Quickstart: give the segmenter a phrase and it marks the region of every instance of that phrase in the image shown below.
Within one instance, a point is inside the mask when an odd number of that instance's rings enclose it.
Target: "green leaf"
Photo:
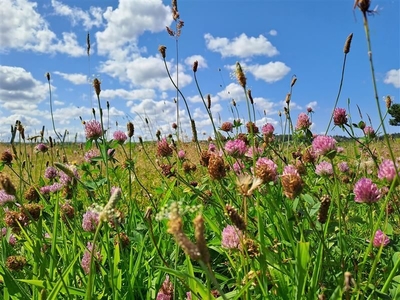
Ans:
[[[93,143],[92,139],[90,139],[86,141],[85,146],[85,150],[87,151],[91,149],[92,147],[92,141]]]
[[[297,245],[296,254],[296,266],[297,288],[297,292],[296,299],[300,300],[304,294],[306,282],[307,282],[308,278],[307,274],[308,264],[310,260],[310,256],[309,252],[310,244],[309,242],[304,242],[300,241]]]

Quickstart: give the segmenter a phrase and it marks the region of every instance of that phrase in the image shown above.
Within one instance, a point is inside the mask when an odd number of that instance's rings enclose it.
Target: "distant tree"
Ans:
[[[388,109],[388,113],[392,116],[392,119],[389,119],[389,124],[393,126],[400,126],[400,104],[392,104],[392,106]]]

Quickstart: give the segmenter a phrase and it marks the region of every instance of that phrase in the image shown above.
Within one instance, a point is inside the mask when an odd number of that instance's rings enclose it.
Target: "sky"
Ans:
[[[154,0],[38,0],[0,0],[0,142],[8,142],[10,138],[10,126],[20,119],[28,137],[36,136],[45,125],[45,137],[55,137],[52,122],[52,115],[57,132],[68,132],[67,141],[84,140],[84,129],[80,119],[87,121],[93,119],[92,108],[98,113],[98,105],[92,85],[93,78],[101,80],[100,99],[109,138],[116,129],[125,130],[128,120],[135,124],[135,137],[141,136],[146,140],[151,140],[158,129],[165,136],[174,132],[171,125],[175,122],[178,108],[182,139],[191,139],[190,120],[182,98],[175,104],[177,94],[170,80],[158,49],[159,45],[165,45],[167,66],[174,79],[178,76],[178,84],[187,102],[201,139],[213,135],[212,127],[194,80],[192,66],[196,59],[200,65],[196,74],[202,95],[211,97],[211,111],[216,125],[239,118],[245,123],[249,120],[244,92],[233,73],[236,62],[240,62],[247,77],[247,87],[252,91],[256,113],[256,124],[260,127],[268,122],[274,125],[276,135],[283,132],[284,117],[278,117],[284,106],[292,76],[298,77],[292,93],[290,110],[294,123],[299,114],[312,107],[312,131],[317,134],[325,132],[333,109],[339,86],[344,56],[343,47],[348,34],[353,33],[353,39],[346,63],[344,83],[338,105],[348,110],[353,122],[364,121],[375,128],[380,125],[372,82],[362,15],[359,10],[353,10],[353,0],[322,1],[317,0],[178,0],[178,10],[184,25],[178,38],[167,35],[166,25],[175,31],[176,25],[172,17],[170,1]],[[394,103],[400,103],[400,0],[374,0],[370,7],[377,12],[369,18],[373,58],[380,104],[385,114],[385,96],[390,95]],[[49,86],[45,75],[49,71],[51,78],[51,96],[53,115],[50,109]],[[347,135],[339,128],[329,129],[328,134]],[[389,126],[386,118],[388,133],[400,132],[400,127]],[[87,56],[86,33],[90,34],[91,48]],[[239,117],[232,108],[232,99],[236,101]]]

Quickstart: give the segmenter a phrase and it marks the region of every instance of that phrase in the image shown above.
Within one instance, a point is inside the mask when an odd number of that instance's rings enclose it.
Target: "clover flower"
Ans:
[[[327,155],[330,157],[328,158],[333,158],[336,153],[336,140],[333,138],[329,136],[319,135],[313,139],[312,146],[314,152],[318,155]]]
[[[46,153],[48,151],[48,147],[45,144],[42,143],[38,144],[35,148],[35,152],[39,153],[37,152]]]
[[[227,141],[224,148],[227,154],[233,157],[238,157],[242,156],[246,153],[247,149],[247,147],[244,141],[237,139],[235,140],[231,140]]]
[[[374,236],[373,242],[373,246],[375,247],[379,247],[383,246],[383,247],[389,244],[390,242],[390,240],[387,235],[380,230],[377,230]]]
[[[395,165],[392,160],[384,159],[386,160],[383,160],[379,167],[378,174],[378,178],[384,180],[385,180],[390,183],[395,179],[396,175],[396,170]]]
[[[346,110],[342,108],[335,108],[335,109],[333,113],[333,120],[335,125],[340,126],[347,124],[347,119]]]
[[[223,122],[220,129],[225,132],[232,132],[233,128],[233,124],[230,122]]]
[[[321,161],[316,167],[315,173],[320,176],[329,176],[333,174],[333,168],[331,163],[325,161]]]
[[[361,178],[355,185],[353,191],[355,195],[355,201],[359,203],[372,203],[377,202],[380,198],[381,194],[376,184],[373,183],[371,179],[367,178]]]
[[[238,249],[240,244],[241,238],[242,240],[243,234],[241,230],[240,230],[236,227],[231,225],[227,225],[223,230],[222,232],[222,236],[221,245],[223,248],[232,249]]]
[[[90,272],[91,254],[93,250],[93,246],[91,242],[88,242],[87,244],[87,248],[85,251],[81,261],[81,265],[85,273],[85,274],[89,274]],[[99,262],[103,259],[102,258],[101,253],[98,251],[96,251],[93,255],[94,257],[95,267],[97,270]]]
[[[274,126],[271,124],[269,123],[265,123],[267,124],[263,125],[261,130],[263,134],[267,135],[268,136],[272,136],[274,131]]]
[[[118,130],[113,133],[113,139],[117,141],[118,141],[119,144],[123,144],[127,139],[127,135],[122,131],[120,130]]]
[[[100,155],[100,151],[97,149],[92,149],[88,151],[84,154],[84,160],[89,163],[93,161],[91,160],[95,157],[99,157]]]
[[[296,126],[296,130],[304,130],[308,129],[311,125],[311,123],[308,115],[304,113],[300,113],[297,120]]]
[[[101,137],[103,132],[102,129],[101,123],[96,120],[91,120],[85,123],[85,135],[87,139],[93,139],[95,140]]]
[[[10,195],[5,192],[4,190],[0,190],[0,206],[4,206],[6,203],[13,202],[15,201],[15,197],[14,195]]]
[[[44,175],[44,177],[51,180],[51,179],[55,179],[58,175],[58,172],[56,168],[52,166],[50,166],[46,168]]]
[[[95,232],[100,220],[99,215],[100,217],[100,212],[97,210],[93,208],[91,208],[83,215],[82,224],[82,229],[88,232]]]

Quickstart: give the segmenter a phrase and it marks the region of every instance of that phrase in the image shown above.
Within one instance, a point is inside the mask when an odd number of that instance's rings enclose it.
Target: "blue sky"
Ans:
[[[353,0],[322,1],[254,0],[178,0],[178,10],[185,25],[178,40],[179,55],[176,59],[176,40],[167,34],[164,26],[174,27],[169,1],[153,0],[87,1],[59,0],[0,0],[0,138],[0,142],[10,140],[10,127],[17,119],[22,121],[28,136],[36,135],[45,126],[47,136],[55,136],[52,128],[46,72],[51,74],[53,113],[57,130],[61,133],[68,129],[70,141],[78,134],[78,139],[84,139],[80,118],[91,120],[91,107],[98,107],[90,83],[97,76],[102,82],[100,95],[110,133],[118,128],[124,130],[127,120],[135,124],[135,135],[150,139],[159,128],[164,136],[172,132],[171,124],[176,121],[175,91],[170,83],[158,50],[159,45],[167,46],[167,61],[171,72],[176,77],[176,63],[179,63],[179,84],[186,97],[200,137],[212,135],[210,123],[193,80],[192,65],[195,60],[199,61],[198,78],[203,95],[211,94],[212,112],[216,123],[233,120],[231,99],[236,101],[242,121],[247,122],[245,95],[231,74],[237,60],[242,64],[255,101],[257,125],[261,126],[267,122],[273,123],[278,134],[282,132],[278,112],[282,111],[292,76],[296,75],[298,79],[293,91],[291,109],[293,119],[310,107],[314,109],[312,131],[316,133],[325,132],[338,90],[343,59],[343,45],[349,33],[354,34],[351,50],[347,57],[347,65],[344,84],[338,106],[346,108],[350,98],[350,112],[354,122],[359,122],[358,105],[366,122],[370,116],[374,128],[379,124],[372,85],[362,16],[359,10],[353,10]],[[389,94],[396,103],[400,103],[400,5],[398,0],[375,0],[370,6],[379,13],[369,18],[377,85],[382,108],[385,113],[384,97]],[[187,138],[191,138],[189,119],[182,101],[179,101],[181,127]],[[91,54],[89,59],[86,53],[86,32],[90,32]],[[386,126],[389,132],[400,132],[398,127]],[[144,117],[150,121],[150,128],[144,123]],[[106,100],[110,105],[109,115],[106,110]],[[331,134],[342,134],[336,128]]]

